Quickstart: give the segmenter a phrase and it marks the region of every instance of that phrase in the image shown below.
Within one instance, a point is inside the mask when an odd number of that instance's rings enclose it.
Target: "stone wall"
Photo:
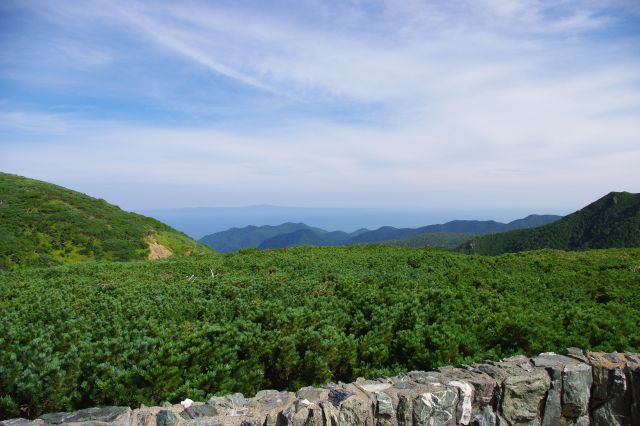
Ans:
[[[640,425],[640,354],[586,352],[576,349],[568,349],[561,354],[544,353],[534,358],[516,356],[499,361],[490,361],[456,368],[444,367],[432,372],[414,371],[401,376],[371,380],[360,379],[350,384],[331,384],[319,388],[307,387],[294,392],[260,391],[251,399],[239,394],[213,398],[205,403],[193,403],[189,399],[174,405],[167,403],[161,407],[141,407],[133,410],[127,407],[92,408],[70,413],[53,413],[44,415],[34,421],[14,419],[1,422],[3,426],[62,424],[105,426],[211,426],[215,425],[266,426],[294,425],[298,426],[375,425],[388,426],[433,425]]]

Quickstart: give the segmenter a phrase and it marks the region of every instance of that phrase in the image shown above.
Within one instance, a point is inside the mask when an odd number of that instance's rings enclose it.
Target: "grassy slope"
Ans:
[[[126,263],[92,262],[45,269],[24,269],[0,274],[0,418],[15,415],[23,403],[31,414],[100,405],[152,404],[189,397],[202,400],[213,393],[239,391],[250,394],[261,388],[294,389],[301,385],[356,378],[504,356],[519,352],[528,354],[574,346],[611,351],[640,350],[640,248],[567,252],[548,250],[492,257],[470,256],[435,249],[401,249],[383,245],[263,251],[248,249],[235,254]]]
[[[0,172],[0,269],[10,269],[27,266],[44,266],[97,259],[112,260],[128,260],[145,259],[148,254],[148,246],[144,239],[151,238],[172,250],[174,254],[181,255],[210,252],[209,249],[176,230],[156,220],[137,214],[125,212],[116,206],[69,189],[48,183]]]
[[[513,231],[505,233],[488,235],[475,238],[469,244],[465,244],[459,249],[469,253],[489,255],[545,248],[551,248],[569,250],[579,250],[595,248],[626,247],[640,247],[640,194],[634,194],[626,192],[612,192],[582,209],[548,225],[530,229]]]

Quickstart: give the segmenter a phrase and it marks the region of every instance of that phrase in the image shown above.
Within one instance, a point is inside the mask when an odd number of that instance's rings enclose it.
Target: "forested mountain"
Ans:
[[[634,194],[626,192],[612,192],[580,210],[553,223],[533,229],[517,230],[500,234],[494,234],[478,237],[460,247],[460,250],[471,253],[491,255],[509,252],[515,252],[545,248],[573,250],[620,247],[640,247],[640,194]]]
[[[257,248],[264,242],[276,236],[287,234],[302,230],[310,231],[312,233],[326,233],[327,231],[317,228],[311,227],[302,223],[294,223],[289,222],[274,226],[269,225],[261,226],[248,226],[241,228],[232,228],[228,230],[208,235],[198,241],[208,245],[214,249],[221,252],[233,252],[245,248]]]
[[[561,218],[561,216],[551,215],[532,215],[522,219],[518,219],[508,223],[503,223],[490,220],[485,221],[473,220],[455,220],[442,224],[430,225],[417,228],[396,228],[388,226],[362,234],[348,241],[348,244],[359,243],[373,243],[397,240],[422,234],[437,233],[455,233],[478,234],[505,232],[515,229],[528,228],[547,224]]]
[[[154,219],[124,211],[112,204],[60,186],[11,174],[0,173],[0,269],[11,269],[27,266],[46,266],[72,262],[98,259],[123,261],[181,255],[200,254],[210,252],[209,248],[198,243],[182,233]]]
[[[412,247],[416,248],[427,247],[437,247],[450,249],[454,249],[458,247],[462,244],[474,238],[477,234],[448,232],[435,232],[431,233],[425,233],[387,242],[387,244],[399,247]]]
[[[232,252],[244,248],[256,247],[262,249],[283,248],[301,245],[324,246],[331,246],[387,242],[394,241],[394,245],[415,247],[434,246],[450,248],[454,248],[478,234],[504,231],[535,226],[557,220],[561,216],[547,215],[531,215],[525,218],[516,220],[507,224],[494,221],[460,220],[451,221],[444,224],[430,225],[418,228],[398,228],[387,226],[371,231],[363,228],[351,233],[340,231],[328,231],[301,223],[287,223],[277,226],[249,226],[241,228],[234,228],[206,236],[199,241],[204,243],[221,252]],[[403,239],[420,236],[406,243]],[[428,237],[427,234],[440,234],[435,237]]]

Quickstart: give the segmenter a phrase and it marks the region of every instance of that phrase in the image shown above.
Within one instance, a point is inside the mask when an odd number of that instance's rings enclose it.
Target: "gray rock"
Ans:
[[[275,423],[271,415],[267,415],[265,418],[263,425],[264,426],[275,426]]]
[[[554,426],[560,424],[562,412],[561,402],[562,390],[562,370],[555,368],[550,368],[549,373],[551,381],[550,386],[544,405],[542,424],[544,426]]]
[[[412,426],[412,408],[410,405],[410,400],[404,395],[399,395],[398,398],[397,416],[398,426]]]
[[[306,413],[302,412],[300,416],[296,415],[294,418],[294,426],[323,426],[323,414],[322,410],[319,406],[314,404],[307,408]]]
[[[562,353],[564,355],[575,359],[584,363],[588,363],[588,359],[585,353],[582,349],[571,347],[570,348],[566,348]]]
[[[395,418],[395,412],[393,406],[393,401],[390,395],[384,392],[377,392],[375,396],[376,400],[376,421],[378,425],[383,426],[388,426],[392,425]]]
[[[543,371],[538,371],[531,374],[511,376],[504,380],[504,392],[501,409],[502,416],[509,422],[513,424],[520,423],[524,423],[536,420],[538,417],[540,405],[550,385],[550,380],[547,374]]]
[[[288,407],[282,411],[277,415],[276,420],[276,426],[292,426],[293,424],[293,415],[294,415],[293,411],[291,407]]]
[[[455,418],[456,412],[456,407],[458,400],[458,392],[446,388],[445,390],[425,393],[415,398],[413,404],[413,421],[415,426],[443,426],[450,425]]]
[[[200,418],[193,419],[186,421],[185,425],[188,426],[223,426],[220,420],[216,418],[208,417],[204,417]]]
[[[178,418],[174,414],[174,413],[168,410],[162,410],[157,413],[156,418],[156,426],[174,426],[178,422]]]
[[[339,418],[339,426],[358,426],[373,425],[373,420],[370,412],[368,403],[355,397],[345,399],[340,405]]]
[[[257,393],[256,398],[259,406],[262,411],[271,411],[277,408],[281,407],[289,402],[289,392],[276,392],[270,392],[259,395]]]
[[[296,397],[299,399],[305,399],[311,402],[315,402],[327,398],[329,391],[325,389],[312,387],[304,387],[296,392]]]
[[[591,386],[593,381],[592,370],[589,365],[583,363],[579,363],[574,365],[567,365],[562,372],[562,415],[567,418],[576,419],[585,415],[588,413]]]
[[[259,426],[259,421],[253,418],[246,418],[241,421],[240,426]]]
[[[323,416],[323,426],[338,426],[339,411],[333,404],[326,401],[320,402],[320,406],[322,410]]]
[[[353,393],[342,389],[331,389],[329,392],[328,397],[329,401],[336,407],[338,407],[342,401],[346,400],[348,398],[353,395]]]
[[[631,424],[632,416],[630,409],[626,401],[628,389],[625,371],[626,367],[626,358],[617,353],[611,354],[605,354],[597,352],[587,352],[587,356],[592,366],[593,374],[593,380],[591,404],[593,421],[593,425],[624,425]]]
[[[396,383],[392,386],[396,389],[403,390],[408,390],[413,389],[417,386],[413,384],[406,382],[400,382]]]
[[[216,416],[219,414],[217,410],[214,406],[208,405],[193,405],[180,413],[180,417],[187,420],[199,418],[204,417],[211,417]]]
[[[32,421],[28,419],[22,418],[15,418],[11,419],[0,421],[0,426],[33,426],[38,425],[44,423],[42,420],[38,420]]]
[[[440,382],[438,378],[437,372],[412,371],[408,373],[409,376],[415,383],[427,385],[434,384],[439,384]]]
[[[54,424],[61,424],[75,422],[98,422],[111,423],[116,421],[123,416],[129,416],[131,412],[130,407],[107,407],[103,408],[89,408],[68,413],[54,413],[44,414],[38,418],[47,423]]]
[[[490,406],[484,405],[486,406],[481,407],[474,417],[471,422],[471,426],[496,426],[497,422],[496,414],[493,411]]]

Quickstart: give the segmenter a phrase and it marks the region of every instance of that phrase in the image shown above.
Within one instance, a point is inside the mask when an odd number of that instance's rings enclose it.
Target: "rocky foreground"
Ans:
[[[189,399],[175,405],[168,403],[161,407],[141,407],[133,410],[128,407],[91,408],[69,413],[49,413],[35,420],[13,419],[0,422],[4,426],[62,424],[104,426],[191,426],[237,425],[242,426],[294,425],[298,426],[371,425],[399,426],[424,425],[640,425],[640,353],[604,353],[567,349],[562,354],[544,353],[534,358],[516,356],[499,361],[490,361],[456,368],[444,367],[432,372],[415,371],[400,376],[375,380],[360,379],[351,384],[331,384],[319,388],[307,387],[294,392],[260,391],[251,399],[239,394],[213,398],[205,403],[193,403]]]

